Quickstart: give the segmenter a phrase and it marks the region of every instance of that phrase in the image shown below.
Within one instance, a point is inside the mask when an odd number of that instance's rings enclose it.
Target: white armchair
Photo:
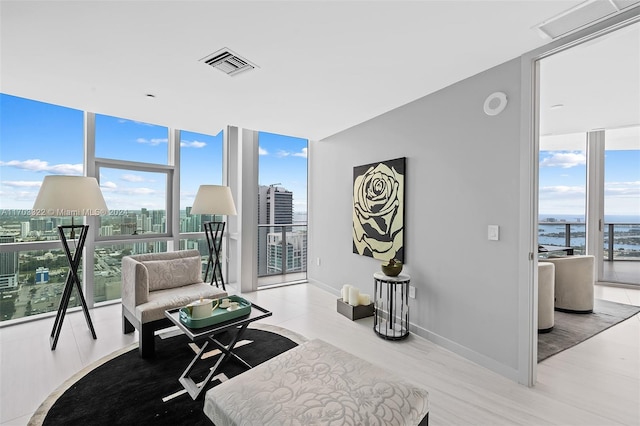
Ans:
[[[594,256],[590,255],[575,255],[555,258],[551,257],[544,260],[555,265],[555,310],[576,313],[592,313],[594,305],[594,287],[595,279]]]
[[[164,315],[165,310],[181,307],[201,298],[218,298],[227,296],[227,292],[202,281],[202,262],[200,254],[196,249],[163,253],[155,253],[127,256],[122,259],[122,303],[123,333],[130,333],[137,329],[139,334],[139,354],[144,358],[155,356],[155,331],[173,325]]]
[[[538,262],[538,333],[545,333],[549,332],[553,329],[554,325],[555,288],[555,265],[550,262]]]

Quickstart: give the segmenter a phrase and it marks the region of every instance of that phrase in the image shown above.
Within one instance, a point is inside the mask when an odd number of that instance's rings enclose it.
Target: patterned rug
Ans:
[[[183,334],[175,332],[156,337],[156,357],[152,359],[140,359],[136,344],[108,356],[73,377],[45,401],[30,420],[29,425],[147,425],[211,425],[211,421],[203,414],[204,392],[195,402],[184,390],[178,379],[195,355],[198,348]],[[255,366],[306,341],[304,337],[279,327],[256,323],[247,329],[241,340],[235,347],[235,352],[251,365]],[[220,372],[210,382],[208,389],[246,371],[246,367],[232,358],[223,364]],[[201,367],[190,374],[197,382],[205,377],[219,355],[218,349],[203,353],[202,359],[207,359],[198,363]],[[216,337],[225,345],[230,337],[223,334]]]

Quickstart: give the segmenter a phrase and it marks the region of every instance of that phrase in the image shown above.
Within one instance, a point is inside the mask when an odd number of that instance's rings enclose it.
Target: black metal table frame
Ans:
[[[539,245],[538,248],[538,253],[540,254],[556,252],[564,251],[568,255],[574,255],[574,251],[573,247],[568,247],[549,245]]]
[[[216,373],[227,360],[233,358],[249,369],[253,367],[233,352],[236,345],[241,338],[249,324],[255,321],[271,316],[273,313],[253,303],[251,312],[246,316],[199,329],[189,328],[179,320],[179,312],[180,308],[177,308],[165,311],[165,315],[173,323],[177,326],[194,342],[205,339],[199,351],[179,378],[179,381],[194,401],[200,396]],[[193,370],[208,346],[211,341],[215,347],[221,351],[220,356],[202,383],[199,386],[190,375]],[[227,331],[232,332],[235,328],[235,334],[228,345],[224,345],[215,338],[217,334]],[[255,312],[255,308],[260,313]]]
[[[389,277],[379,273],[374,273],[374,331],[378,336],[387,340],[400,340],[406,338],[409,334],[409,302],[408,297],[410,281],[410,277],[406,275],[400,275],[397,277]],[[396,294],[398,288],[400,295]],[[397,310],[399,303],[399,316]],[[384,312],[384,307],[388,309]],[[397,326],[400,329],[398,333]],[[386,315],[386,319],[382,318]]]

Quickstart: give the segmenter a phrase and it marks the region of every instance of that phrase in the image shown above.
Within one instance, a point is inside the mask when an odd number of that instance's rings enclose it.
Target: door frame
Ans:
[[[539,61],[549,56],[610,33],[640,21],[640,6],[634,6],[627,10],[568,35],[521,56],[521,137],[520,146],[521,150],[520,163],[521,168],[520,185],[521,194],[520,201],[521,212],[520,217],[520,243],[519,250],[521,254],[519,264],[519,320],[518,329],[519,333],[518,344],[519,382],[528,386],[534,386],[537,380],[537,262],[538,196],[539,116]]]

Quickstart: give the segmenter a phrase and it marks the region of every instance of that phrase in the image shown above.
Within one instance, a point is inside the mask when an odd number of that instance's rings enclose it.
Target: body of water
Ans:
[[[585,215],[571,215],[549,214],[539,214],[539,222],[547,222],[553,220],[573,223],[578,222],[585,223]],[[640,224],[640,214],[635,215],[605,215],[605,223],[625,223]]]
[[[571,223],[570,231],[571,235],[570,245],[573,247],[585,246],[586,242],[585,234],[586,232],[586,227],[582,218],[570,217],[561,215],[551,216],[540,216],[540,223],[552,218],[559,222],[539,224],[538,238],[539,244],[543,244],[564,246],[566,244],[565,237],[566,225],[563,221]],[[614,250],[640,250],[640,244],[631,244],[625,243],[625,238],[634,235],[636,239],[640,238],[640,217],[632,216],[618,216],[614,218],[605,219],[605,224],[614,223],[630,223],[635,225],[616,225],[614,229]],[[605,246],[607,245],[608,239],[608,229],[605,229]],[[581,223],[576,223],[579,218]]]

